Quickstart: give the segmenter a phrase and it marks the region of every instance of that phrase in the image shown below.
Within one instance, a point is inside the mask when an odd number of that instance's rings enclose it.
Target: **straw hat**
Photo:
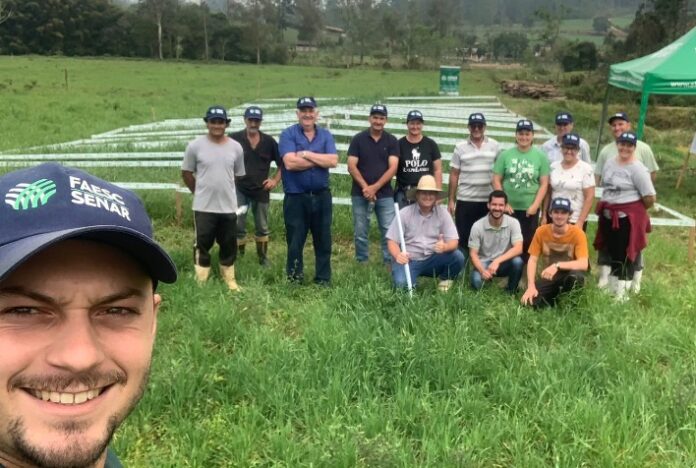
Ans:
[[[418,191],[422,191],[435,192],[438,198],[442,198],[444,194],[442,190],[438,188],[436,184],[435,179],[432,175],[423,175],[419,180],[417,187],[409,190],[406,195],[407,199],[411,201],[415,200],[416,194]]]

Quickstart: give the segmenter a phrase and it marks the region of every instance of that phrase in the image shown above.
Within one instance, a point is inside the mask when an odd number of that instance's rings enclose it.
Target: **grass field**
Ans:
[[[493,286],[474,294],[462,280],[447,294],[436,293],[434,282],[424,281],[413,298],[391,291],[388,274],[378,263],[375,231],[371,263],[364,267],[353,262],[350,211],[344,207],[334,208],[333,287],[288,286],[282,273],[285,254],[281,204],[272,204],[271,269],[260,269],[252,250],[236,265],[244,292],[231,296],[217,277],[201,288],[193,282],[191,261],[192,221],[187,210],[181,227],[175,223],[173,196],[149,192],[142,195],[154,219],[157,236],[173,255],[182,275],[177,284],[160,287],[164,298],[149,389],[140,405],[117,434],[113,445],[127,467],[306,466],[445,467],[614,467],[691,467],[696,465],[696,291],[693,266],[686,263],[685,231],[657,227],[650,237],[643,291],[625,304],[615,305],[591,284],[555,308],[538,312],[527,310]],[[0,114],[1,149],[71,140],[126,125],[170,118],[198,117],[212,101],[232,105],[259,97],[296,96],[303,93],[369,101],[385,95],[436,94],[438,81],[436,72],[392,72],[286,67],[264,67],[135,61],[0,57],[0,82],[4,112]],[[682,155],[679,148],[690,141],[690,129],[648,131],[663,169],[657,183],[658,199],[694,217],[696,188],[692,173],[679,193],[672,189]],[[581,134],[596,136],[599,107],[579,102],[543,102],[503,98],[508,107],[549,126],[558,107],[574,111]],[[497,94],[500,71],[470,71],[462,84],[462,94]],[[98,171],[105,177],[136,179],[142,174],[115,169]],[[160,170],[162,179],[177,180],[177,170]],[[314,272],[311,251],[307,249],[309,277]],[[64,88],[64,69],[69,74],[68,89]]]

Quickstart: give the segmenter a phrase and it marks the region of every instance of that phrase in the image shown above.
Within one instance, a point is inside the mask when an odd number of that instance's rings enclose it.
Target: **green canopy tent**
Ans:
[[[696,95],[696,26],[685,35],[658,51],[640,58],[612,65],[609,72],[608,85],[642,94],[637,133],[638,137],[642,138],[649,97],[652,94],[663,94]],[[607,116],[607,106],[610,86],[607,86],[599,130],[597,150],[600,144],[603,126]]]

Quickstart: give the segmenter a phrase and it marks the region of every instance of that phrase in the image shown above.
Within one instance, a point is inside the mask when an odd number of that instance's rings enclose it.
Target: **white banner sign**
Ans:
[[[694,138],[691,145],[690,152],[694,154],[696,154],[696,132],[694,135]]]

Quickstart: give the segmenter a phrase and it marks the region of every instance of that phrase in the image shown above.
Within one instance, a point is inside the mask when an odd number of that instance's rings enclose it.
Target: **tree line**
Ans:
[[[0,0],[0,54],[44,54],[48,55],[148,57],[164,59],[216,60],[261,63],[285,63],[293,58],[295,44],[339,51],[360,64],[368,57],[390,63],[393,56],[399,56],[407,67],[426,57],[436,61],[445,56],[463,55],[465,51],[495,58],[519,60],[536,52],[559,50],[560,21],[569,17],[589,17],[607,9],[639,8],[625,40],[609,39],[606,52],[613,59],[639,54],[671,40],[689,28],[693,19],[693,0],[580,0],[571,6],[558,0],[370,0],[205,0],[197,4],[174,0],[142,0],[128,7],[108,0]],[[568,66],[596,67],[596,57],[586,44],[570,44],[578,59],[564,57]],[[524,32],[486,32],[491,25],[513,23],[536,29],[533,36]],[[595,29],[609,28],[607,22],[595,16]],[[549,53],[563,64],[563,57]]]

